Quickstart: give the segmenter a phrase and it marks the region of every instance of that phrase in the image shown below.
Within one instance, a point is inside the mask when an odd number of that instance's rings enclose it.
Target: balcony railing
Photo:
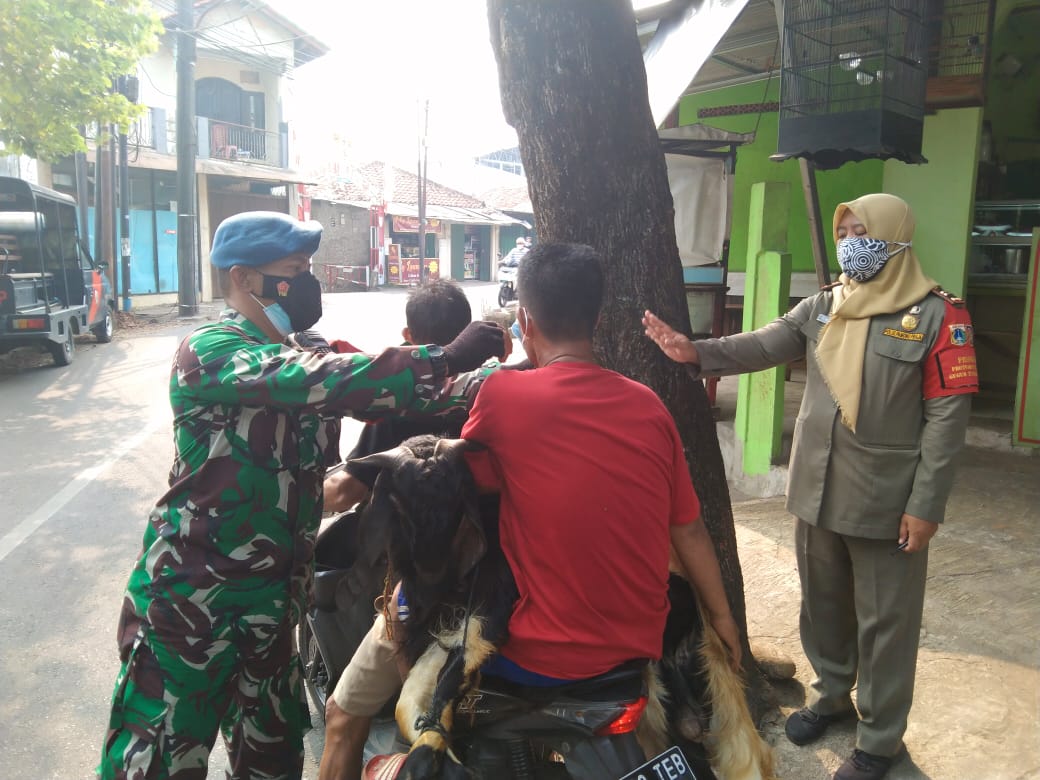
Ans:
[[[281,153],[281,135],[275,132],[224,122],[209,120],[199,117],[199,157],[205,157],[280,166],[282,158]],[[203,130],[203,123],[208,124],[208,144],[204,145]]]
[[[214,120],[204,117],[196,117],[196,136],[198,143],[197,157],[287,168],[287,140],[284,133],[255,128]],[[131,146],[153,149],[160,154],[176,154],[176,122],[163,108],[148,107],[143,115],[132,123],[127,135]],[[98,136],[96,123],[86,127],[86,138],[95,142]]]

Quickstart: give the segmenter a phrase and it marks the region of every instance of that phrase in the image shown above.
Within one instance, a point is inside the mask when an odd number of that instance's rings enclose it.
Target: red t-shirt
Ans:
[[[689,477],[680,439],[672,419],[661,401],[648,387],[591,363],[561,362],[537,370],[497,372],[484,382],[461,435],[484,444],[489,450],[468,455],[479,486],[501,491],[500,525],[502,545],[518,585],[519,600],[509,625],[510,638],[501,651],[510,660],[538,674],[565,679],[592,677],[632,658],[659,658],[668,606],[667,590],[670,526],[699,520],[700,506]]]

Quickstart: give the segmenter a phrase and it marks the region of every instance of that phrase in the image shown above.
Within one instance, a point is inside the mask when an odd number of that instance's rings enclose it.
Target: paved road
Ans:
[[[95,345],[91,337],[82,338],[72,366],[54,369],[46,358],[34,366],[7,359],[0,361],[0,594],[0,752],[4,778],[89,779],[98,758],[117,664],[114,634],[125,579],[136,556],[147,512],[164,485],[171,458],[170,415],[165,392],[172,352],[179,340],[205,317],[191,323],[160,317],[156,324],[120,333],[111,345]],[[405,291],[325,295],[325,315],[318,329],[331,336],[343,336],[366,351],[399,342],[404,320]],[[465,288],[477,319],[494,303],[497,286],[472,283]],[[307,777],[315,777],[315,756],[321,753],[320,729],[309,738]],[[347,422],[344,439],[349,450],[358,424]],[[222,777],[218,752],[211,763],[210,777]]]

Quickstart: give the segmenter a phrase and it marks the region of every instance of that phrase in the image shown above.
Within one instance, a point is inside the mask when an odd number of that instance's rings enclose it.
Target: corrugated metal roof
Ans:
[[[418,203],[418,177],[415,173],[377,161],[357,166],[349,166],[338,175],[319,176],[317,184],[308,187],[308,193],[312,199],[343,202],[348,201]],[[466,208],[485,208],[485,203],[477,198],[428,179],[426,194],[427,205],[447,206]]]
[[[383,202],[388,194],[386,214],[418,217],[418,175],[379,161],[363,165],[349,168],[337,176],[319,176],[317,184],[307,185],[307,194],[313,200],[347,204],[364,208]],[[427,183],[426,214],[428,218],[466,224],[488,224],[495,225],[526,224],[507,215],[477,198],[431,181]]]
[[[495,209],[486,208],[478,209],[433,205],[426,208],[426,219],[440,219],[447,222],[470,224],[490,224],[494,225],[525,224],[521,221],[513,218]],[[388,203],[386,213],[392,215],[418,217],[418,209],[416,204],[398,203]]]

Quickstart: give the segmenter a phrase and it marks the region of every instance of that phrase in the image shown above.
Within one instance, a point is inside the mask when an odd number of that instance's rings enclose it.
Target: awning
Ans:
[[[705,124],[692,124],[658,131],[662,151],[668,154],[699,156],[709,152],[718,151],[729,152],[732,146],[753,143],[756,133],[738,133],[726,131]]]
[[[233,178],[255,180],[281,184],[288,183],[309,183],[314,177],[307,177],[293,170],[264,165],[224,161],[210,158],[197,158],[196,163],[197,172],[209,175],[219,175]]]
[[[297,171],[261,164],[227,161],[197,157],[196,162],[196,172],[209,175],[219,175],[233,178],[264,181],[274,184],[310,183],[314,177],[307,177]],[[151,149],[141,148],[132,167],[136,169],[149,169],[172,172],[177,171],[177,156],[172,154],[164,154]],[[93,153],[95,146],[91,141],[87,149]]]
[[[446,222],[466,224],[502,225],[525,225],[523,221],[511,217],[499,211],[492,209],[476,209],[435,205],[427,205],[424,217],[431,219],[439,219]],[[399,203],[389,203],[386,208],[386,213],[391,215],[419,217],[417,204]]]
[[[661,21],[643,56],[647,80],[649,101],[654,123],[658,126],[663,122],[734,22],[747,5],[748,0],[703,0],[699,2],[690,2],[681,12]]]

